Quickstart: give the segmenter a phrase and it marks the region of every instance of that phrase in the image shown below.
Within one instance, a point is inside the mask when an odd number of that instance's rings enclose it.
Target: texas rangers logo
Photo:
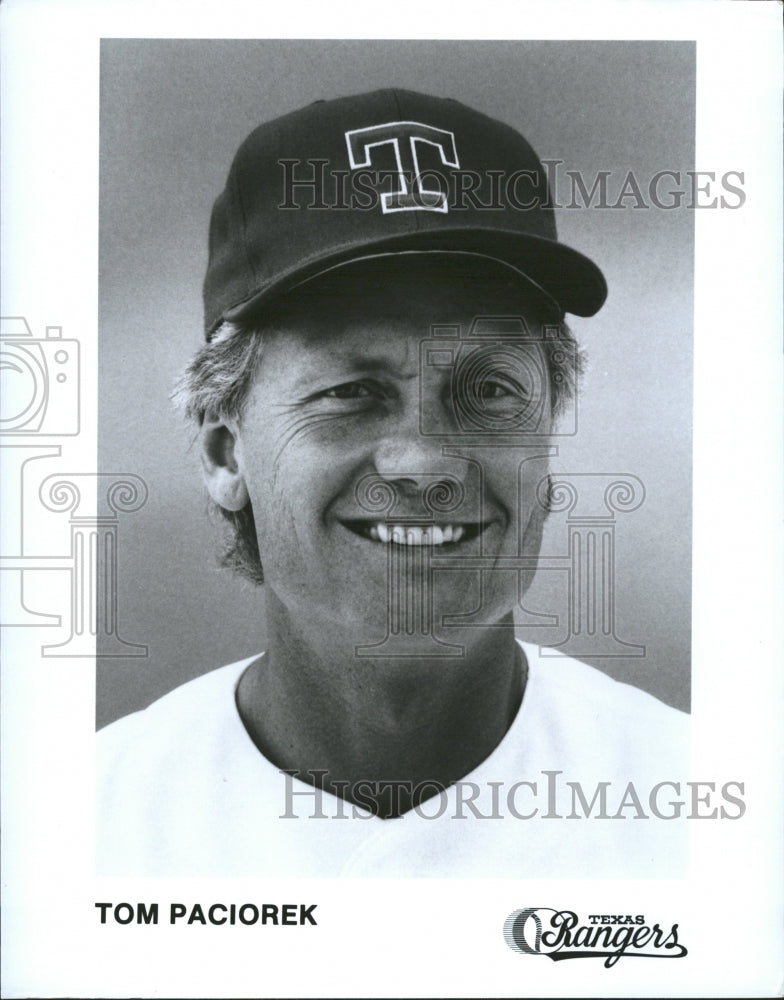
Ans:
[[[454,133],[418,122],[404,121],[386,123],[345,132],[350,166],[354,169],[371,167],[373,148],[387,144],[392,146],[397,166],[398,190],[381,194],[381,207],[384,214],[395,212],[416,210],[448,212],[447,196],[443,191],[426,187],[418,164],[417,147],[420,142],[436,147],[444,165],[459,168]]]

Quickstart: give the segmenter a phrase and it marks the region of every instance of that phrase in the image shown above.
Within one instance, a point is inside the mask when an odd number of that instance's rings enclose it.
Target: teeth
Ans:
[[[368,534],[371,539],[385,544],[391,542],[398,545],[421,546],[428,545],[439,546],[443,544],[458,542],[463,536],[466,530],[464,525],[432,525],[420,526],[387,524],[383,522],[379,522],[369,527]]]

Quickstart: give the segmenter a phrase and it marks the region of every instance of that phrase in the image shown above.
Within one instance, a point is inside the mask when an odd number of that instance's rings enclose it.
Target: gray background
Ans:
[[[140,475],[150,488],[146,507],[121,519],[119,530],[119,635],[150,648],[146,658],[98,658],[97,725],[134,711],[194,676],[265,648],[263,594],[216,567],[216,535],[206,516],[193,431],[185,428],[167,403],[173,380],[201,341],[201,292],[209,211],[238,145],[255,124],[313,101],[383,86],[402,86],[459,99],[520,129],[542,158],[560,159],[591,181],[599,170],[611,170],[610,190],[615,192],[630,169],[645,183],[657,170],[693,170],[695,122],[694,44],[689,42],[562,42],[119,40],[102,41],[100,205],[99,471]],[[638,511],[617,518],[617,635],[647,648],[643,658],[590,659],[595,665],[684,709],[690,704],[693,211],[626,208],[563,210],[557,214],[560,238],[597,260],[609,281],[610,299],[596,318],[571,322],[591,361],[579,405],[579,434],[560,439],[555,471],[630,473],[644,481],[647,497]],[[562,615],[566,610],[563,574],[542,573],[526,599],[528,609]],[[562,554],[567,543],[564,516],[550,518],[542,553]],[[563,636],[563,628],[521,631],[522,637],[547,646]]]

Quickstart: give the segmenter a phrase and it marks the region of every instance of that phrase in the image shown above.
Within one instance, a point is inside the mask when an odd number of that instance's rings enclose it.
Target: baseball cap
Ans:
[[[263,302],[330,268],[372,255],[416,251],[458,251],[492,258],[515,269],[544,291],[563,311],[589,317],[600,309],[608,292],[601,269],[586,256],[558,241],[546,173],[531,145],[514,129],[455,100],[399,89],[387,89],[315,103],[258,126],[242,143],[231,166],[226,185],[214,204],[210,225],[208,265],[203,290],[207,339],[223,320],[239,321],[253,313]]]

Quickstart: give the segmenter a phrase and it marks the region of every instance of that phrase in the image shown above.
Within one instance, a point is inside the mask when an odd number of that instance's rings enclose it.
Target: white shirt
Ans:
[[[255,657],[218,669],[181,686],[146,709],[117,721],[99,733],[97,822],[98,872],[103,875],[337,876],[676,877],[684,874],[687,844],[684,817],[670,819],[681,800],[688,813],[688,717],[636,688],[615,681],[584,663],[522,643],[530,667],[520,711],[499,746],[476,768],[448,790],[401,817],[387,820],[285,775],[259,752],[244,727],[236,707],[236,688],[242,674]]]

